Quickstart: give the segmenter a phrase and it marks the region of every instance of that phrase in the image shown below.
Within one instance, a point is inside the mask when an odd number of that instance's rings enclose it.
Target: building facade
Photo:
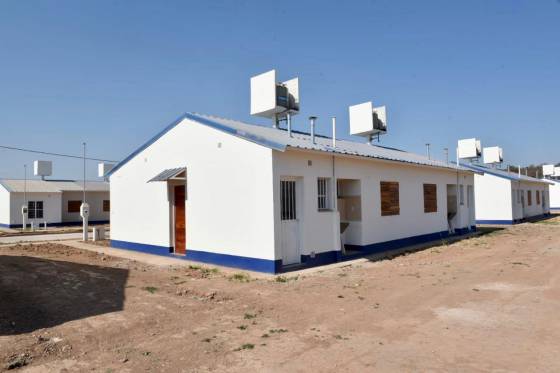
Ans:
[[[61,226],[82,224],[79,209],[83,199],[83,182],[69,181],[31,180],[0,179],[0,227],[13,228],[19,228],[23,227],[22,206],[28,205],[28,226],[32,223],[37,227],[46,224],[50,226]],[[107,182],[87,181],[86,186],[86,200],[90,207],[90,216],[89,220],[91,224],[104,224],[109,222],[110,214],[110,197],[109,186]]]
[[[112,200],[111,219],[111,246],[276,274],[294,267],[318,265],[366,254],[390,250],[468,232],[475,227],[474,171],[398,150],[349,141],[338,141],[334,145],[332,139],[242,123],[225,119],[194,114],[185,114],[115,167],[109,174]]]

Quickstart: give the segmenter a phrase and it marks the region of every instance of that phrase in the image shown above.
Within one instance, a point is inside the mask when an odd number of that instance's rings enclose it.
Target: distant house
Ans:
[[[479,172],[475,177],[476,224],[509,225],[544,216],[550,213],[550,195],[549,188],[552,183],[548,180],[543,180],[507,171],[475,164],[464,164],[463,166]]]
[[[556,213],[560,213],[560,180],[551,180],[547,179],[547,181],[554,183],[550,186],[550,209],[551,211]]]
[[[0,179],[0,227],[19,228],[23,226],[22,215],[22,207],[27,200],[28,212],[28,225],[33,222],[35,226],[42,226],[46,222],[48,226],[60,226],[81,224],[82,220],[79,212],[83,197],[83,181],[31,180]],[[90,207],[90,224],[109,223],[110,207],[109,186],[108,182],[86,181],[86,200]]]
[[[475,230],[474,174],[471,170],[396,149],[350,141],[333,141],[329,138],[259,126],[221,118],[189,113],[178,119],[120,163],[109,173],[112,199],[111,222],[111,246],[259,271],[277,273],[294,267],[320,265],[366,254],[387,251]]]

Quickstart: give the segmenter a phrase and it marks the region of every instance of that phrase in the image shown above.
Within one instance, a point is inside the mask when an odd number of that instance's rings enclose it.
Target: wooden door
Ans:
[[[185,186],[174,186],[174,197],[175,225],[175,254],[186,254],[186,225],[185,218],[186,220],[185,207]]]

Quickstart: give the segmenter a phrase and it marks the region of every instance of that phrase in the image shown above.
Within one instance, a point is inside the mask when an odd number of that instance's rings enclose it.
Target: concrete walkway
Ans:
[[[82,233],[60,233],[58,234],[42,234],[24,235],[20,235],[4,237],[0,237],[0,244],[10,244],[28,242],[43,242],[50,241],[71,240],[82,239]]]

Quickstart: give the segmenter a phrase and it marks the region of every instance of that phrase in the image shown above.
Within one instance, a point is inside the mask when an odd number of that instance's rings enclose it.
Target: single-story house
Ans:
[[[522,222],[529,218],[533,219],[545,216],[550,213],[550,206],[549,191],[550,181],[535,178],[520,174],[476,164],[464,164],[462,166],[480,172],[474,176],[475,184],[476,224],[509,225]]]
[[[80,214],[80,207],[83,197],[83,181],[61,180],[38,180],[0,179],[0,227],[13,228],[19,228],[23,227],[22,207],[27,200],[28,212],[28,226],[33,222],[36,227],[45,225],[52,226],[82,225]],[[98,181],[86,181],[86,201],[90,206],[89,224],[104,224],[109,222],[110,212],[110,194],[108,182]]]
[[[329,138],[198,114],[189,113],[183,115],[117,165],[109,173],[112,203],[111,216],[111,246],[186,259],[277,274],[295,267],[319,265],[367,254],[381,252],[468,232],[475,228],[474,171],[393,148]]]

